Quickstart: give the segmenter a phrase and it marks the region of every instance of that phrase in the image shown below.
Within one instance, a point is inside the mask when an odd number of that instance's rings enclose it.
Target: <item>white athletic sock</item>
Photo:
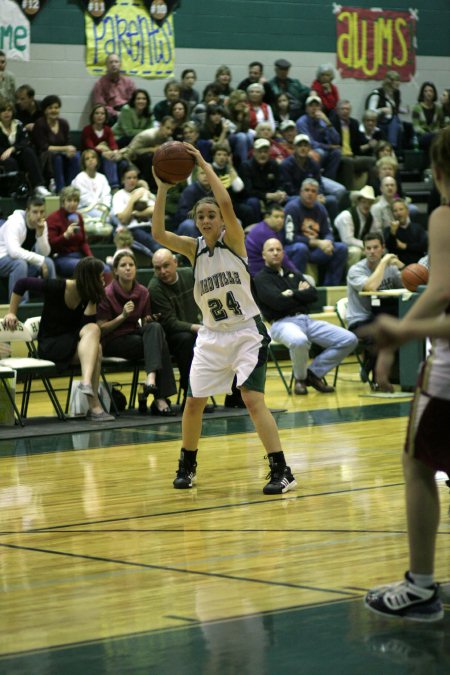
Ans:
[[[414,584],[422,588],[430,588],[433,584],[433,574],[428,575],[420,574],[409,572],[409,575]]]

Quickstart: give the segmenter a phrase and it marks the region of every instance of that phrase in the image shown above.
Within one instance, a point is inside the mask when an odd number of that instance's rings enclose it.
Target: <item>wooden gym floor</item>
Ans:
[[[198,675],[359,674],[450,673],[450,611],[442,622],[428,626],[385,620],[365,611],[362,600],[366,588],[401,578],[408,565],[400,456],[409,404],[408,398],[372,398],[352,365],[341,370],[336,394],[322,395],[311,390],[307,397],[287,396],[273,367],[268,372],[267,401],[271,407],[287,409],[276,416],[286,454],[299,483],[297,490],[276,498],[262,495],[267,469],[264,453],[247,417],[207,419],[199,453],[198,487],[190,491],[175,491],[172,486],[179,451],[180,423],[175,423],[113,431],[96,426],[92,432],[22,439],[0,440],[0,581],[1,585],[0,674],[47,675],[149,673],[157,675]],[[442,506],[436,572],[448,610],[450,594],[448,488],[440,479]],[[34,396],[31,415],[49,409],[42,395]]]

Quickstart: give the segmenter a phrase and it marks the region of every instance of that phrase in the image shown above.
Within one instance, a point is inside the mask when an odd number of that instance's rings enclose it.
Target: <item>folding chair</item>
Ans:
[[[38,334],[41,317],[39,316],[28,318],[24,323],[25,329],[29,332],[31,339],[28,348],[33,356],[37,356],[37,349],[36,342]],[[55,369],[54,375],[60,376],[67,375],[69,379],[64,412],[64,416],[68,414],[69,410],[72,385],[73,380],[76,374],[80,372],[79,365],[75,364],[69,367],[68,371],[63,373],[57,370],[54,363]],[[113,400],[110,387],[102,369],[101,375],[106,391],[109,397],[114,411],[116,415],[119,414]],[[100,396],[99,397],[100,403],[106,412],[106,408]]]
[[[0,360],[0,366],[10,368],[16,371],[18,381],[23,383],[22,399],[20,413],[14,403],[14,410],[19,426],[24,426],[23,420],[27,415],[32,383],[33,379],[40,379],[43,384],[59,420],[66,420],[65,416],[50,380],[51,376],[57,374],[55,362],[38,358],[34,353],[32,333],[21,321],[17,323],[15,330],[6,329],[3,321],[0,321],[0,342],[9,342],[22,343],[27,347],[28,357],[7,357]]]
[[[357,361],[348,361],[345,363],[339,363],[335,369],[335,373],[334,377],[333,386],[336,386],[339,370],[341,366],[358,364],[362,381],[365,373],[364,364],[361,354],[363,353],[363,349],[362,345],[359,341],[355,349],[352,353],[355,357]],[[338,300],[335,306],[336,313],[342,328],[348,329],[347,322],[347,316],[348,298],[345,297]],[[369,374],[365,374],[366,379],[372,387],[372,381],[369,377]]]

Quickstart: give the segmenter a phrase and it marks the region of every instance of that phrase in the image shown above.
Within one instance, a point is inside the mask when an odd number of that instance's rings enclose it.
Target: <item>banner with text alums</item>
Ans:
[[[121,60],[121,71],[126,74],[150,78],[166,78],[173,75],[175,62],[175,46],[173,20],[171,16],[160,25],[153,21],[143,0],[118,0],[99,21],[94,21],[89,14],[85,12],[86,50],[86,65],[89,72],[97,76],[105,73],[105,58],[112,53],[117,54]]]
[[[0,50],[4,51],[8,59],[15,60],[29,61],[30,57],[30,23],[28,19],[17,4],[12,0],[0,0]]]
[[[383,80],[387,71],[393,70],[398,72],[402,81],[409,81],[416,72],[416,23],[418,16],[417,10],[401,11],[348,7],[335,4],[333,11],[336,15],[337,43],[336,48],[337,66],[343,78]]]

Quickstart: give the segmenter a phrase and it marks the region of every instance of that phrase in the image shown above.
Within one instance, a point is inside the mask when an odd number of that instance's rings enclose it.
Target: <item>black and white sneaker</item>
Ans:
[[[289,466],[272,463],[267,478],[271,480],[263,487],[263,493],[267,495],[272,495],[285,493],[295,488],[297,483],[291,471]]]
[[[182,459],[179,459],[179,466],[176,477],[173,483],[174,488],[179,489],[187,489],[191,488],[195,485],[196,481],[196,471],[197,463],[189,464]]]
[[[444,616],[443,606],[438,594],[438,584],[434,584],[429,588],[422,588],[413,583],[407,572],[404,581],[397,583],[372,589],[367,593],[364,603],[367,608],[378,614],[391,617],[398,617],[414,621],[427,622],[440,621]]]

